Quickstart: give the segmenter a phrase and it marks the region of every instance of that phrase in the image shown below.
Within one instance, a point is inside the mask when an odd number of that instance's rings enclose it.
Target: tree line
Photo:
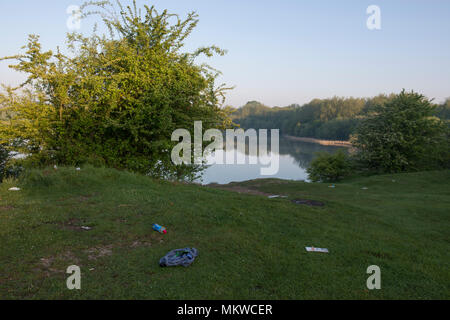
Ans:
[[[450,128],[448,119],[444,120],[436,116],[445,113],[448,108],[448,100],[442,106],[434,105],[427,97],[415,92],[403,92],[393,96],[386,103],[375,105],[367,117],[363,118],[350,139],[355,149],[349,156],[343,153],[330,154],[326,153],[319,154],[312,162],[307,170],[311,181],[336,181],[348,175],[361,174],[409,172],[413,171],[450,169]]]
[[[281,134],[303,137],[334,140],[349,140],[363,120],[372,115],[376,112],[377,106],[381,106],[392,101],[396,95],[392,94],[389,95],[381,94],[371,98],[352,98],[335,97],[327,99],[315,99],[303,105],[293,104],[286,107],[275,107],[271,108],[257,101],[251,101],[242,107],[237,109],[229,107],[232,112],[232,118],[234,123],[238,124],[243,128],[253,128],[257,129],[268,128],[280,129]],[[433,115],[443,120],[449,121],[450,117],[450,97],[443,104],[432,104],[434,109]]]

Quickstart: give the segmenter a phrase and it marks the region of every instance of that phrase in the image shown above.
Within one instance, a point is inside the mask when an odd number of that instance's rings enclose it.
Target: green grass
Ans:
[[[242,188],[252,188],[268,193],[288,195],[288,199],[274,199],[199,186],[158,181],[142,176],[114,170],[87,167],[80,171],[70,168],[51,169],[30,172],[19,181],[5,181],[0,187],[0,299],[330,299],[450,299],[450,249],[449,245],[450,215],[450,171],[428,172],[355,178],[336,185],[334,189],[325,184],[312,184],[269,179],[251,181],[239,184]],[[158,260],[170,250],[188,246],[196,247],[201,254],[190,268],[160,268]],[[81,266],[83,289],[70,291],[66,287],[66,268],[73,264]],[[382,290],[368,290],[366,270],[371,264],[381,267]],[[291,203],[292,198],[324,201],[325,207],[310,207]],[[305,246],[327,247],[330,254],[306,253]],[[163,236],[151,230],[153,222],[167,226],[168,234]],[[12,186],[22,187],[20,192],[7,191]],[[91,231],[82,231],[81,226],[93,227]]]

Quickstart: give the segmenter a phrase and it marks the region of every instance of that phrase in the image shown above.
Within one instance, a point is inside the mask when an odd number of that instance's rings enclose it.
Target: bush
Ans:
[[[362,164],[370,170],[375,172],[388,173],[433,169],[439,169],[449,162],[449,151],[448,128],[443,121],[434,116],[435,106],[424,96],[414,92],[408,93],[404,90],[386,103],[376,108],[374,114],[364,120],[357,130],[353,144],[358,149],[357,157]]]
[[[129,170],[158,177],[171,176],[189,176],[199,168],[193,166],[180,168],[172,164],[170,151],[177,142],[171,141],[172,132],[181,127],[193,131],[193,121],[202,120],[204,130],[212,128],[224,129],[231,124],[227,114],[220,106],[227,88],[214,84],[219,73],[205,64],[196,62],[199,56],[224,55],[224,51],[214,46],[200,48],[193,52],[185,52],[183,48],[186,39],[197,25],[197,14],[191,13],[183,20],[165,11],[158,13],[155,8],[146,6],[141,13],[134,1],[132,6],[122,6],[118,0],[119,12],[112,1],[90,1],[82,6],[83,16],[98,14],[110,32],[105,35],[94,33],[87,37],[75,32],[68,35],[68,46],[72,53],[67,56],[59,52],[43,51],[38,36],[30,36],[25,54],[4,58],[18,61],[11,68],[28,74],[27,85],[18,91],[8,87],[5,94],[0,94],[0,104],[8,115],[8,121],[0,121],[0,143],[12,144],[17,141],[18,147],[14,150],[29,156],[26,161],[35,163],[39,166],[56,164],[73,166],[87,163]]]
[[[350,174],[351,170],[351,162],[348,156],[342,151],[339,151],[334,154],[331,154],[326,152],[318,153],[317,157],[312,161],[310,166],[307,170],[308,175],[310,180],[314,182],[333,182],[337,181]]]

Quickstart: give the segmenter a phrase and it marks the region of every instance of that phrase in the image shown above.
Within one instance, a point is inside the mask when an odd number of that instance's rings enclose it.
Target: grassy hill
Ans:
[[[87,167],[78,172],[73,168],[48,169],[30,172],[19,181],[5,181],[0,187],[0,299],[93,299],[139,299],[450,299],[450,187],[450,171],[414,173],[357,178],[340,183],[331,189],[327,184],[312,184],[269,179],[252,181],[226,186],[229,190],[152,180],[147,177],[114,170]],[[188,246],[196,247],[201,254],[190,268],[160,268],[158,260],[170,250]],[[66,288],[66,268],[74,263],[82,269],[82,289],[71,291]],[[366,270],[371,264],[381,267],[382,290],[369,291],[366,287]],[[321,201],[325,206],[300,205],[293,203],[294,198]],[[305,246],[327,247],[330,254],[306,253]],[[161,235],[151,230],[153,222],[167,226],[168,235]],[[266,194],[281,194],[288,198],[268,199]],[[21,187],[21,191],[7,191],[12,186]],[[91,227],[88,232],[82,226]]]

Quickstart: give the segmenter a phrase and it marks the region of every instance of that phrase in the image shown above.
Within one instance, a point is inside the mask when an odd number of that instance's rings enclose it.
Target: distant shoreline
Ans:
[[[333,146],[352,147],[352,145],[349,141],[331,140],[325,140],[313,138],[305,137],[298,137],[286,135],[283,137],[285,137],[291,140],[300,141],[304,142],[320,144],[320,145]]]

